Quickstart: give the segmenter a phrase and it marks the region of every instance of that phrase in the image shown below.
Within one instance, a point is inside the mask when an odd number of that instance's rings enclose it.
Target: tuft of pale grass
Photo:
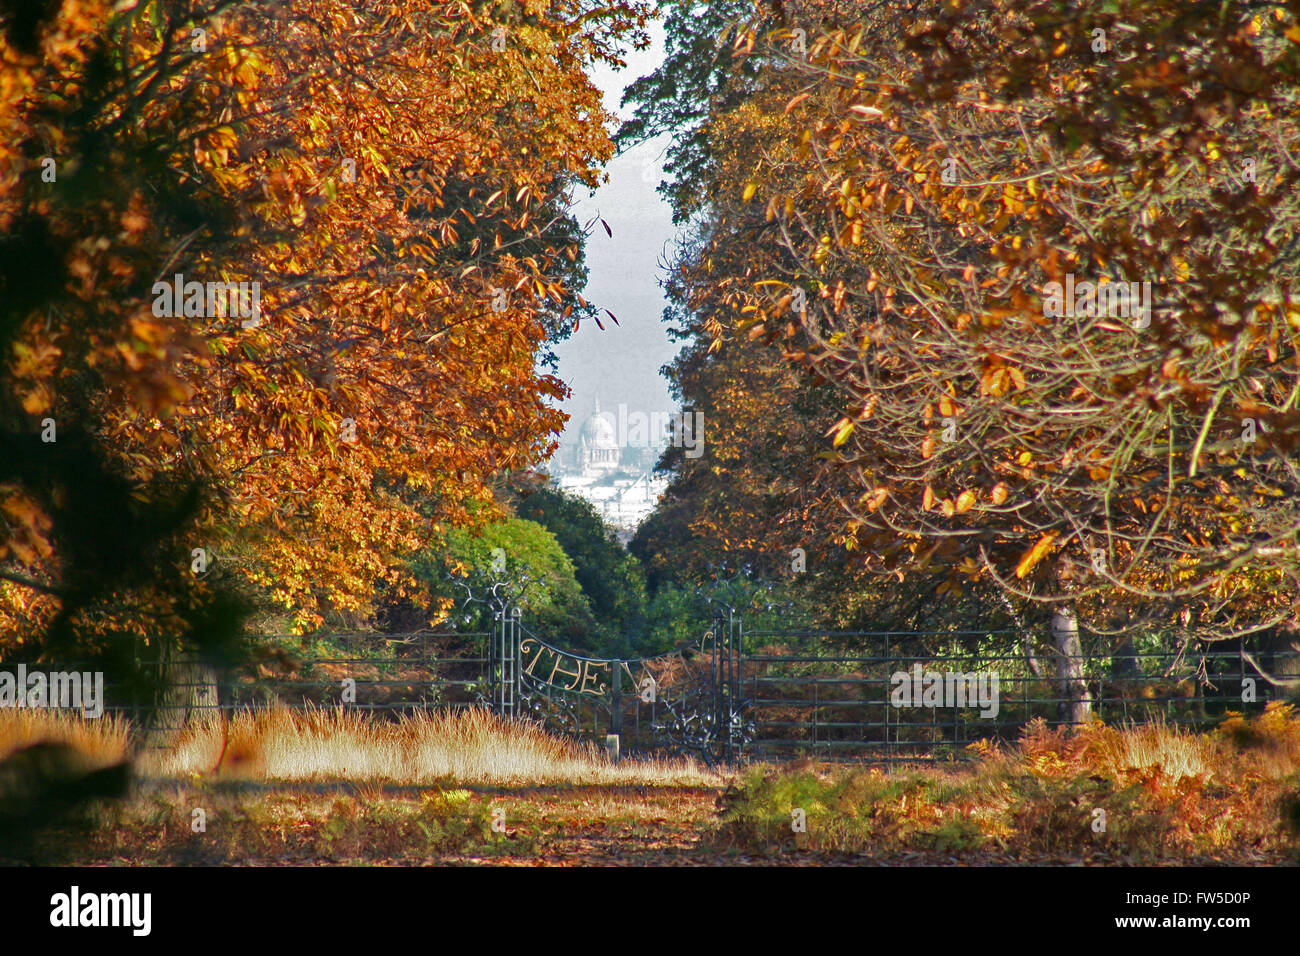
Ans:
[[[626,760],[614,765],[595,745],[582,745],[555,737],[531,722],[506,720],[482,709],[405,716],[394,722],[339,708],[274,709],[237,712],[231,719],[214,719],[185,730],[172,750],[146,756],[141,769],[156,776],[175,777],[209,773],[275,781],[319,782],[336,779],[401,784],[425,784],[437,781],[501,785],[542,784],[683,786],[717,784],[718,777],[692,760]]]
[[[1218,768],[1220,761],[1217,749],[1208,737],[1166,723],[1161,719],[1147,724],[1128,726],[1121,730],[1094,725],[1085,730],[1087,763],[1096,771],[1119,782],[1147,776],[1156,769],[1173,783],[1185,777],[1208,780]]]
[[[126,759],[129,743],[130,721],[115,715],[108,715],[95,719],[87,719],[73,712],[54,709],[0,708],[0,761],[16,750],[41,742],[66,743],[84,754],[92,766],[107,766]]]

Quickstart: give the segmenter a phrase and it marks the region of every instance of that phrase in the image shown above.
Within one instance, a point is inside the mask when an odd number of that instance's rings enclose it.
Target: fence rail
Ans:
[[[1199,730],[1218,723],[1230,711],[1249,713],[1261,710],[1269,700],[1287,698],[1288,688],[1274,686],[1237,650],[1194,651],[1045,657],[1036,674],[1024,654],[872,655],[746,654],[742,659],[741,695],[758,730],[750,752],[757,756],[796,752],[854,752],[879,761],[931,760],[950,756],[976,740],[1012,740],[1018,738],[1032,720],[1041,720],[1048,728],[1077,724],[1077,712],[1118,724],[1158,721]],[[1084,694],[1064,693],[1058,667],[1066,660],[1081,664]],[[1275,671],[1300,673],[1300,653],[1269,655]],[[976,689],[993,690],[990,700],[969,700],[973,677]],[[924,692],[916,701],[918,684]]]
[[[339,706],[385,715],[489,705],[492,661],[487,654],[487,632],[415,632],[403,634],[331,633],[307,637],[279,636],[262,639],[264,644],[289,666],[279,670],[263,663],[225,671],[189,658],[149,659],[138,641],[133,665],[145,678],[143,686],[165,687],[155,699],[143,700],[140,685],[117,681],[103,683],[103,714],[130,718],[139,730],[149,715],[152,719],[145,746],[156,749],[172,746],[176,735],[196,718],[279,705],[292,709]],[[88,660],[22,665],[30,671],[80,672],[97,665]],[[18,663],[0,661],[0,672],[14,673]],[[447,655],[442,649],[460,646],[461,651]]]
[[[923,655],[898,649],[925,637],[956,642],[963,638],[1022,638],[1010,632],[742,631],[737,622],[718,618],[699,646],[646,660],[599,659],[556,649],[509,617],[490,632],[420,632],[398,635],[334,634],[272,639],[270,645],[292,656],[294,667],[283,674],[264,664],[222,674],[195,661],[137,659],[140,669],[169,677],[166,693],[146,707],[126,685],[105,685],[103,711],[137,718],[152,710],[160,746],[196,716],[279,705],[291,708],[342,706],[383,715],[484,706],[506,715],[542,720],[559,731],[587,737],[619,734],[625,752],[704,749],[709,758],[774,757],[803,752],[827,757],[852,756],[882,762],[946,759],[977,740],[1015,740],[1033,720],[1054,727],[1076,723],[1080,712],[1113,724],[1157,721],[1203,730],[1233,711],[1249,714],[1300,691],[1300,651],[1252,654],[1289,681],[1275,686],[1248,659],[1242,648],[1190,647],[1177,652],[1086,653],[1068,658],[1055,654],[946,652]],[[862,642],[883,652],[834,654],[785,649],[785,644],[806,647],[810,639]],[[1078,662],[1083,684],[1071,688],[1063,682],[1066,660]],[[0,673],[18,665],[0,663]]]

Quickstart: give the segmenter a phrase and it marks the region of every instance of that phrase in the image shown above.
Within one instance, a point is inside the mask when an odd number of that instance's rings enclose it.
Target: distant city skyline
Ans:
[[[617,418],[602,410],[586,415],[569,430],[559,452],[552,460],[551,475],[556,486],[589,501],[625,545],[630,541],[638,526],[653,510],[667,483],[666,476],[652,474],[664,433],[659,429],[648,427],[648,416],[629,413],[625,404],[620,404]],[[635,422],[636,431],[629,427]]]
[[[653,415],[632,410],[625,402],[612,407],[600,401],[598,396],[593,396],[585,410],[575,410],[561,441],[561,446],[549,463],[549,472],[557,476],[578,474],[581,469],[579,462],[582,435],[597,418],[610,425],[608,434],[611,446],[619,450],[619,459],[625,467],[638,472],[647,472],[653,469],[663,451],[671,441],[672,419],[668,412],[658,411]]]

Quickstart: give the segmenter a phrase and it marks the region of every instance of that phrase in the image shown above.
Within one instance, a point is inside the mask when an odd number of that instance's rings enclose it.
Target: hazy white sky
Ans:
[[[619,403],[626,403],[630,412],[676,411],[660,369],[674,358],[680,346],[669,341],[662,319],[664,304],[659,263],[668,253],[674,233],[670,209],[654,190],[661,179],[666,137],[631,149],[614,159],[607,168],[609,180],[593,193],[580,192],[575,215],[580,224],[599,214],[614,232],[611,239],[598,222],[585,250],[590,279],[584,295],[599,308],[612,310],[621,324],[615,325],[601,312],[604,331],[585,321],[576,333],[556,348],[559,375],[574,391],[562,408],[571,415],[566,435],[579,429],[598,398],[602,409],[616,414]],[[651,28],[653,43],[646,51],[627,53],[628,68],[617,72],[602,65],[592,75],[610,112],[627,116],[618,106],[625,85],[653,71],[663,59],[663,30],[657,21]]]

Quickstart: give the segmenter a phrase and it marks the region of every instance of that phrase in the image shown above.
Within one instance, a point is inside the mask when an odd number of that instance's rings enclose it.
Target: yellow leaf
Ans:
[[[20,401],[25,411],[32,415],[42,414],[51,407],[50,395],[45,386],[41,385],[32,391],[25,393]]]
[[[1024,578],[1049,552],[1055,539],[1059,536],[1059,532],[1047,532],[1025,554],[1020,561],[1016,569],[1016,578]]]
[[[956,501],[955,507],[958,514],[964,514],[973,508],[976,503],[977,498],[974,492],[970,490],[966,490],[959,495]]]

